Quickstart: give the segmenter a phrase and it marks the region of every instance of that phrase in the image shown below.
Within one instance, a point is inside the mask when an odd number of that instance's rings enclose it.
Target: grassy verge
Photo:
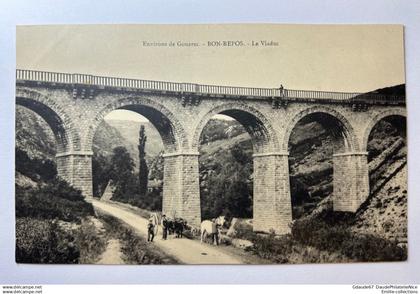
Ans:
[[[96,263],[101,255],[105,251],[107,244],[107,235],[96,226],[91,219],[83,220],[79,228],[75,233],[76,244],[80,251],[79,264],[91,264]]]
[[[272,233],[266,236],[256,236],[253,240],[254,246],[249,250],[259,257],[269,260],[274,263],[288,264],[313,263],[331,263],[348,262],[355,261],[337,252],[324,251],[312,246],[305,245],[297,241],[290,235],[279,237],[274,236]]]
[[[125,263],[130,264],[178,264],[179,262],[174,258],[164,253],[152,243],[148,243],[143,237],[137,235],[132,228],[120,221],[116,218],[107,214],[98,213],[98,218],[104,223],[104,227],[108,235],[108,238],[112,238],[120,240],[121,244],[121,249]]]
[[[275,263],[328,263],[351,262],[373,262],[396,261],[403,261],[407,259],[407,248],[403,248],[397,245],[397,241],[392,241],[368,234],[357,234],[351,231],[349,225],[349,216],[333,213],[329,213],[318,218],[306,219],[302,219],[295,222],[291,229],[291,234],[279,237],[272,234],[263,235],[257,234],[245,228],[238,227],[237,232],[237,238],[246,239],[253,242],[253,246],[249,250],[254,254],[262,258],[267,259]]]
[[[403,261],[407,259],[407,248],[399,247],[397,241],[392,241],[375,236],[371,234],[362,234],[351,232],[347,219],[342,220],[342,215],[333,212],[325,215],[323,219],[305,219],[295,222],[292,228],[292,238],[302,244],[308,246],[312,246],[321,250],[332,252],[337,252],[355,261],[364,262]]]

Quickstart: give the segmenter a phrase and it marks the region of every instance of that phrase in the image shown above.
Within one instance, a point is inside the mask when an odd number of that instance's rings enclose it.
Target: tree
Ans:
[[[147,163],[145,157],[146,154],[145,149],[145,145],[147,140],[147,136],[145,134],[145,129],[144,125],[140,125],[139,138],[139,143],[138,147],[139,153],[139,191],[141,195],[146,195],[147,191],[148,177],[148,168]]]
[[[231,181],[227,187],[225,194],[226,208],[223,212],[223,214],[229,213],[233,216],[237,217],[241,217],[252,218],[252,188],[242,179],[236,179],[238,180]]]
[[[101,197],[107,186],[110,179],[110,163],[108,158],[98,153],[95,153],[92,158],[92,169],[93,191],[93,195],[96,197]]]
[[[163,180],[163,170],[164,162],[163,155],[163,151],[160,151],[158,155],[156,155],[154,159],[151,161],[149,170],[150,170],[149,178],[153,180]]]
[[[200,162],[200,171],[206,170],[205,175],[205,179],[202,179],[200,187],[201,191],[202,215],[205,219],[213,218],[222,215],[229,215],[235,217],[248,218],[252,217],[252,196],[253,190],[251,177],[252,171],[252,159],[251,157],[252,147],[250,140],[248,143],[243,143],[233,146],[230,152],[222,152],[213,157],[207,162]]]
[[[113,154],[111,158],[110,169],[110,180],[112,180],[113,185],[115,188],[114,193],[114,197],[119,198],[123,197],[128,192],[127,190],[130,185],[132,181],[134,168],[134,163],[129,153],[125,147],[120,146],[113,149]]]

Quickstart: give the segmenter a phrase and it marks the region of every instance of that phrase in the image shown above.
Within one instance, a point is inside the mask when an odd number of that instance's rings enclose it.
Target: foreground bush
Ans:
[[[271,260],[275,263],[288,263],[289,261],[288,257],[293,251],[294,246],[296,246],[296,242],[288,236],[284,236],[279,239],[275,239],[273,234],[266,236],[254,236],[252,241],[254,245],[251,250],[260,257]]]
[[[338,252],[351,259],[357,261],[402,261],[407,259],[407,250],[397,245],[397,241],[391,241],[368,234],[357,234],[350,231],[349,227],[345,224],[340,224],[334,225],[326,221],[319,219],[301,220],[295,222],[292,228],[292,238],[302,244],[308,246],[312,246],[316,248],[330,252]]]
[[[337,262],[368,262],[391,261],[403,261],[407,259],[407,249],[397,245],[397,241],[392,241],[384,239],[368,234],[357,234],[351,231],[347,223],[346,216],[341,216],[335,219],[330,216],[323,216],[327,219],[302,219],[297,221],[293,224],[291,234],[278,237],[273,234],[263,235],[258,235],[253,232],[238,229],[238,237],[252,241],[254,245],[250,250],[255,254],[263,258],[268,259],[275,263],[314,263]]]
[[[73,264],[78,263],[85,264],[94,263],[106,248],[106,238],[99,233],[93,222],[84,219],[80,225],[75,226],[70,223],[64,223],[57,220],[43,220],[31,218],[17,218],[16,225],[16,261],[20,263],[40,263],[63,264]]]
[[[269,260],[274,263],[290,264],[311,263],[327,263],[350,262],[352,260],[342,254],[320,250],[314,247],[304,245],[294,239],[290,234],[280,237],[270,234],[269,235],[263,236],[256,235],[253,239],[254,246],[250,249],[254,254],[265,259]]]
[[[71,221],[80,223],[81,219],[94,214],[93,206],[85,201],[83,196],[79,190],[75,189],[65,182],[56,178],[45,185],[40,186],[36,188],[23,188],[16,185],[16,217],[27,217],[45,219],[54,219],[56,218],[65,221]]]
[[[70,264],[77,263],[80,255],[79,249],[75,246],[74,237],[71,233],[65,231],[58,225],[57,221],[49,220],[41,220],[30,218],[16,218],[16,262],[21,263],[40,263],[63,264]]]
[[[93,206],[85,201],[81,192],[60,179],[55,178],[47,184],[42,184],[35,188],[30,187],[24,188],[16,185],[16,261],[22,263],[51,263],[66,264],[93,261],[104,247],[104,243],[96,233],[94,224],[85,219],[94,214]]]

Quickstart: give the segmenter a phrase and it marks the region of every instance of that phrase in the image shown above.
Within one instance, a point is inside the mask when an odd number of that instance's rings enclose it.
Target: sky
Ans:
[[[294,89],[354,92],[365,92],[384,87],[405,83],[404,64],[403,27],[399,25],[253,25],[78,25],[18,26],[16,38],[16,60],[17,68],[60,72],[77,73],[155,80],[238,86],[277,88],[281,83],[285,88]],[[241,46],[215,46],[216,41],[241,41]],[[177,46],[178,42],[183,43],[195,43],[199,46]],[[145,46],[144,41],[148,44],[165,43],[167,46]],[[276,46],[263,46],[262,41],[273,42]],[[125,115],[116,115],[117,119],[128,114],[121,112]],[[176,46],[168,46],[171,41]],[[260,46],[252,46],[253,42]],[[134,113],[132,119],[136,119]]]
[[[133,111],[120,109],[121,110],[114,110],[104,117],[105,120],[125,120],[137,122],[143,123],[141,122],[149,122],[149,120],[143,116]],[[234,119],[228,116],[218,114],[213,117],[222,120],[234,120]]]

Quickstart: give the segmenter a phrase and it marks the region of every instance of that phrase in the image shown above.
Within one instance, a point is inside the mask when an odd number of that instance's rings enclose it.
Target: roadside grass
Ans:
[[[291,233],[283,236],[276,236],[272,234],[263,235],[252,232],[238,230],[238,236],[253,242],[253,246],[248,250],[258,256],[269,260],[275,263],[329,263],[352,262],[373,262],[396,261],[403,261],[407,259],[407,248],[403,248],[397,245],[398,241],[391,241],[368,234],[356,234],[351,231],[348,225],[348,216],[341,216],[334,214],[324,216],[324,219],[303,219],[294,222],[291,229]]]
[[[96,263],[101,255],[106,249],[108,239],[106,233],[100,230],[94,223],[91,219],[86,219],[82,221],[80,226],[75,233],[75,238],[78,249],[79,248],[80,253],[79,264],[92,264]]]
[[[152,243],[148,243],[144,238],[135,233],[133,229],[116,218],[110,215],[99,212],[97,214],[99,219],[103,222],[104,228],[108,235],[108,239],[112,238],[120,240],[121,244],[122,257],[126,264],[179,264],[179,261],[172,257],[166,254]]]
[[[319,250],[318,248],[311,246],[305,245],[293,239],[292,235],[287,235],[278,237],[273,234],[269,234],[266,236],[257,235],[253,240],[254,246],[249,249],[254,254],[262,258],[267,259],[274,263],[287,264],[314,263],[331,263],[350,262],[352,260],[337,252],[331,252]]]
[[[398,242],[386,239],[370,234],[355,233],[351,231],[348,220],[349,216],[343,216],[339,213],[332,212],[324,215],[324,218],[308,219],[303,219],[295,222],[292,228],[292,237],[297,241],[303,245],[310,246],[329,252],[339,252],[340,254],[358,262],[373,262],[396,261],[403,261],[407,260],[407,248],[398,246]]]

